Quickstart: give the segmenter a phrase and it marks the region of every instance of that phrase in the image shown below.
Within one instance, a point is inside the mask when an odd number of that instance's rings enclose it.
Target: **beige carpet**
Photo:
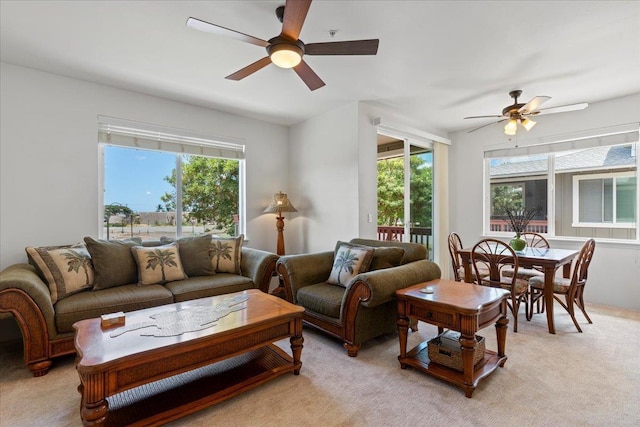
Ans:
[[[390,335],[367,343],[357,358],[349,358],[338,342],[307,327],[304,332],[303,366],[300,376],[285,375],[244,394],[171,423],[175,426],[394,426],[402,425],[509,426],[640,426],[640,313],[588,306],[594,324],[590,325],[578,314],[584,333],[577,333],[568,315],[556,305],[556,335],[547,334],[545,315],[537,315],[528,323],[521,312],[519,332],[514,334],[510,325],[507,340],[508,362],[481,383],[470,400],[460,389],[411,369],[401,370],[397,361],[398,349],[397,335]],[[73,357],[59,359],[46,377],[33,378],[22,362],[22,351],[19,345],[0,346],[0,426],[80,426],[78,383]],[[436,334],[435,327],[420,322],[420,331],[410,335],[410,346]],[[480,332],[486,339],[487,348],[495,350],[495,333],[492,326]],[[279,342],[286,349],[289,342]]]

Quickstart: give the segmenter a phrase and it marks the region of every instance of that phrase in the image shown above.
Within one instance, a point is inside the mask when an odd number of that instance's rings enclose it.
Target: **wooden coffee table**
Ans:
[[[470,398],[479,381],[495,371],[498,366],[502,367],[506,361],[505,348],[508,321],[507,317],[507,301],[508,291],[500,289],[442,279],[438,279],[396,291],[398,306],[398,326],[400,345],[399,361],[403,369],[411,366],[421,371],[459,386],[465,391],[465,395]],[[444,328],[461,332],[460,340],[463,368],[461,372],[430,361],[428,357],[428,341],[424,341],[410,351],[406,351],[409,318],[416,318],[425,322],[438,326],[440,333]],[[474,366],[473,359],[477,343],[475,336],[477,331],[493,323],[495,322],[498,349],[497,353],[486,349],[484,358]],[[419,290],[429,287],[434,293],[423,293]]]
[[[149,327],[129,331],[117,336],[111,336],[118,328],[101,329],[100,319],[88,319],[75,323],[75,344],[78,355],[76,366],[81,383],[78,389],[82,396],[80,413],[84,425],[156,425],[163,424],[232,397],[288,372],[299,374],[301,366],[303,308],[257,290],[248,291],[173,304],[127,313],[125,326],[137,325],[154,319],[149,316],[174,311],[187,310],[180,313],[204,313],[231,297],[248,298],[242,309],[239,304],[227,315],[215,321],[215,325],[196,331],[173,336],[144,336],[156,333],[160,329]],[[272,343],[290,337],[292,357]]]

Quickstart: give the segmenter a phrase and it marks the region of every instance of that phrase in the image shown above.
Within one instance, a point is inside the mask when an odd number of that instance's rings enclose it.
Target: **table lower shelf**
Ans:
[[[200,368],[131,389],[107,398],[109,410],[106,422],[108,426],[136,425],[153,426],[163,424],[235,396],[283,374],[294,371],[293,359],[276,345],[270,345]]]
[[[465,383],[463,372],[447,367],[431,361],[428,356],[428,340],[421,343],[409,352],[405,358],[398,357],[400,363],[402,368],[409,366],[413,367],[427,374],[451,383],[460,387],[465,391],[466,397],[470,397],[480,381],[495,371],[498,367],[502,367],[507,360],[507,356],[499,356],[496,352],[486,349],[484,357],[475,365],[471,384]]]

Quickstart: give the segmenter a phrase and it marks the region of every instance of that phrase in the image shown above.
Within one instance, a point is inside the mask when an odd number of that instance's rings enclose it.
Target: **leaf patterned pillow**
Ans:
[[[210,249],[210,253],[212,265],[217,273],[224,273],[241,274],[241,262],[242,248],[244,239],[244,235],[233,238],[224,238],[212,237]]]
[[[333,266],[327,283],[334,284],[346,287],[350,280],[355,276],[360,273],[368,271],[370,265],[373,258],[374,248],[357,247],[347,244],[338,247],[335,254]]]
[[[30,262],[38,271],[49,287],[51,298],[53,304],[67,296],[92,287],[94,280],[94,270],[89,253],[83,243],[72,246],[32,247],[25,247]]]
[[[167,245],[150,247],[134,246],[131,249],[138,268],[138,284],[142,285],[163,284],[168,282],[186,279],[179,252],[179,248],[177,243],[172,243]]]

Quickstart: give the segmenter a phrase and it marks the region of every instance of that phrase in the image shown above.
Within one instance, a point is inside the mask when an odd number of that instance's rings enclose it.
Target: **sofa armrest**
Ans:
[[[11,289],[19,289],[28,295],[38,307],[47,321],[47,326],[55,331],[54,317],[55,313],[50,293],[49,288],[37,274],[34,267],[28,264],[16,264],[8,267],[0,273],[0,292]]]
[[[349,287],[356,285],[364,284],[370,289],[371,297],[367,300],[362,302],[362,305],[368,307],[374,307],[395,298],[395,291],[420,283],[436,279],[441,277],[441,270],[439,266],[433,262],[428,260],[418,260],[401,266],[368,272],[358,274],[351,283]]]
[[[297,303],[297,292],[301,287],[325,282],[329,277],[333,263],[334,251],[327,251],[318,253],[310,254],[288,255],[280,257],[277,264],[277,270],[284,282],[288,301]]]
[[[23,339],[24,359],[27,366],[36,377],[46,374],[52,362],[49,360],[50,354],[49,341],[58,335],[55,327],[54,310],[48,287],[36,273],[33,266],[26,264],[15,264],[0,272],[0,312],[8,312],[12,313],[21,330]]]
[[[268,293],[271,279],[274,275],[277,259],[278,261],[279,256],[273,253],[252,248],[246,247],[242,247],[241,268],[242,275],[251,279],[258,288],[263,292]]]

